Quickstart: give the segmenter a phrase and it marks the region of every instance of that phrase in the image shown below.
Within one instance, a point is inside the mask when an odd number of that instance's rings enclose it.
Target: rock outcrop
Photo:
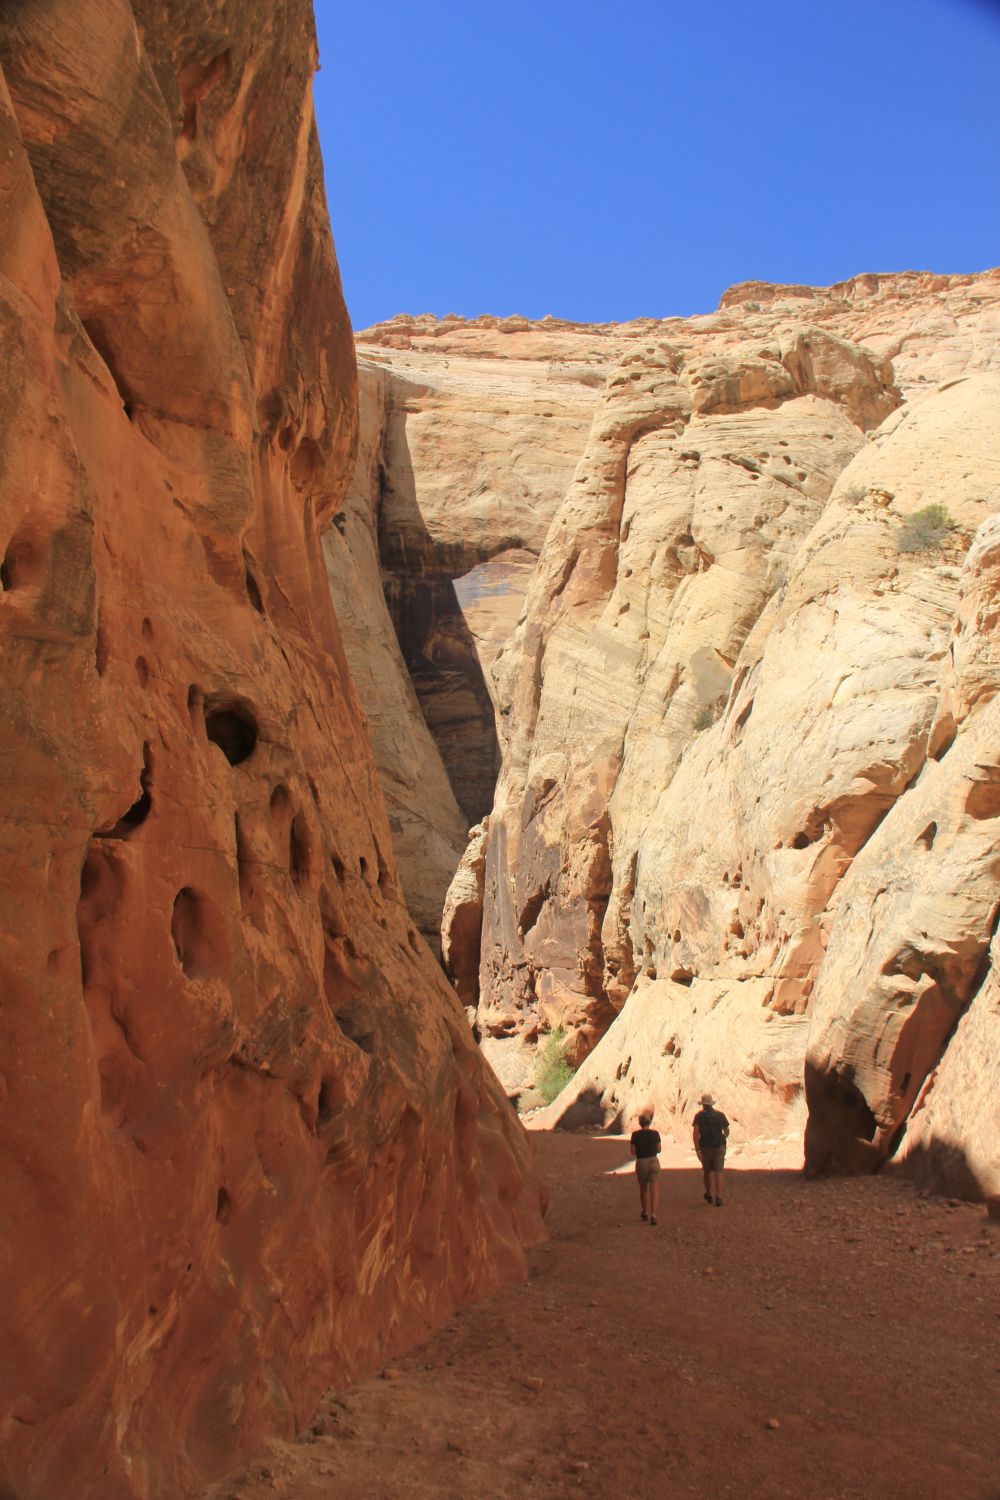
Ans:
[[[0,1062],[0,1204],[4,1224],[0,1313],[0,1491],[27,1500],[174,1500],[273,1433],[295,1431],[321,1393],[423,1334],[457,1303],[522,1272],[521,1242],[540,1233],[538,1189],[517,1122],[477,1054],[460,1006],[407,917],[371,751],[331,605],[317,531],[339,512],[355,455],[355,363],[326,216],[309,89],[316,48],[306,0],[228,9],[204,0],[170,5],[39,1],[0,12],[0,340],[0,623],[5,661]]]
[[[502,757],[485,858],[478,1027],[513,1088],[539,1031],[562,1026],[579,1074],[546,1120],[610,1120],[653,1102],[666,1120],[684,1116],[704,1086],[725,1094],[739,1134],[800,1129],[809,1103],[808,1158],[814,1168],[873,1165],[890,1156],[939,1185],[996,1193],[990,949],[995,901],[988,816],[976,828],[960,809],[990,801],[970,786],[989,782],[988,709],[997,684],[992,514],[999,509],[1000,455],[995,439],[1000,345],[1000,274],[862,276],[828,289],[742,284],[708,317],[592,327],[514,319],[396,319],[361,336],[366,355],[377,348],[391,384],[419,361],[428,390],[434,373],[476,357],[500,367],[534,361],[536,387],[552,372],[570,372],[588,391],[608,377],[574,476],[552,520],[515,629],[496,615],[487,630]],[[459,954],[466,1000],[481,836],[446,911],[446,948]],[[447,511],[428,456],[418,454],[410,479],[420,510]],[[506,460],[486,455],[488,489]],[[945,508],[939,529],[922,511]],[[926,880],[933,912],[916,900]]]

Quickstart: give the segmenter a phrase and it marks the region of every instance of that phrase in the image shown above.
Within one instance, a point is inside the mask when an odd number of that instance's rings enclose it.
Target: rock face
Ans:
[[[5,661],[0,1068],[0,1204],[4,1223],[0,1315],[0,1490],[27,1500],[173,1500],[274,1432],[292,1433],[323,1391],[418,1337],[456,1304],[521,1272],[521,1242],[540,1233],[538,1190],[515,1119],[477,1056],[461,1009],[414,930],[401,897],[369,743],[331,606],[317,533],[341,507],[355,452],[355,365],[324,206],[309,87],[316,49],[306,0],[242,7],[238,23],[212,1],[38,3],[4,9],[0,21],[0,315],[4,376],[0,407],[0,619]]]
[[[971,277],[863,276],[829,289],[740,285],[708,317],[593,328],[518,320],[397,319],[365,334],[391,372],[419,359],[426,371],[468,359],[535,363],[537,387],[549,369],[574,372],[588,390],[608,377],[576,470],[552,519],[515,631],[495,649],[510,619],[475,633],[489,641],[503,760],[485,850],[478,1026],[514,1087],[537,1031],[562,1026],[580,1073],[546,1118],[608,1121],[650,1103],[679,1123],[706,1086],[722,1096],[739,1134],[801,1129],[808,1103],[807,1157],[814,1168],[873,1166],[891,1156],[930,1183],[996,1194],[995,997],[989,955],[1000,892],[990,859],[990,704],[996,689],[994,520],[1000,487],[996,421],[1000,362],[1000,272]],[[469,998],[471,867],[481,859],[478,843],[446,912],[446,947],[461,954],[463,997]],[[413,483],[419,506],[435,516],[448,508],[417,458]],[[948,512],[937,534],[920,513],[937,504]]]
[[[553,364],[552,350],[536,337],[516,361],[498,359],[490,348],[398,351],[399,333],[360,336],[361,452],[342,521],[328,531],[324,542],[334,601],[343,623],[348,656],[369,719],[405,895],[426,936],[437,938],[447,886],[460,860],[468,828],[489,812],[500,761],[491,668],[494,657],[513,631],[545,532],[578,460],[605,375],[600,367]],[[382,612],[370,588],[357,589],[359,573],[367,585],[380,569],[388,613]]]

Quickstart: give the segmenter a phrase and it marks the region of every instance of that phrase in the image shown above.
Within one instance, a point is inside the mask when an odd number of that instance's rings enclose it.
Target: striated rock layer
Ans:
[[[514,319],[399,318],[363,334],[358,347],[386,369],[390,390],[408,385],[409,423],[435,404],[434,383],[492,366],[495,390],[510,369],[532,369],[535,394],[605,386],[561,501],[539,484],[538,515],[551,522],[535,569],[517,577],[523,617],[511,632],[512,607],[475,631],[492,684],[503,759],[487,833],[479,829],[445,908],[445,954],[464,1000],[479,961],[478,1027],[512,1087],[529,1067],[536,1033],[561,1026],[580,1073],[546,1120],[610,1120],[652,1102],[666,1119],[682,1120],[706,1086],[721,1094],[739,1135],[802,1128],[808,1107],[807,1156],[814,1168],[874,1166],[891,1155],[930,1182],[970,1192],[998,1192],[995,1008],[990,952],[1000,894],[993,863],[989,705],[996,689],[994,522],[1000,488],[997,412],[1000,371],[1000,272],[971,276],[862,276],[828,289],[743,284],[706,317],[592,327]],[[517,531],[516,465],[453,424],[445,471],[414,444],[407,475],[426,535],[453,549],[463,537]],[[943,504],[945,528],[911,548],[907,517]],[[476,515],[472,466],[503,510]],[[474,589],[465,602],[470,628],[479,604]]]
[[[0,10],[0,342],[0,620],[4,657],[0,1090],[0,1346],[0,1490],[25,1500],[175,1500],[273,1432],[292,1433],[330,1382],[341,1382],[425,1332],[457,1303],[522,1272],[521,1242],[540,1233],[538,1189],[515,1118],[475,1051],[462,1011],[407,917],[368,741],[331,605],[317,533],[341,507],[355,452],[355,363],[326,217],[308,83],[317,57],[307,0],[233,7],[197,0],[164,7],[138,0],[38,1]]]

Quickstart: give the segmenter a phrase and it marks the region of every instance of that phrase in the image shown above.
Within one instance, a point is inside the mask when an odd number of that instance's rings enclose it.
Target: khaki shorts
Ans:
[[[724,1145],[720,1147],[704,1148],[700,1154],[702,1165],[705,1171],[721,1173],[724,1168],[726,1149]]]
[[[661,1169],[658,1157],[636,1158],[636,1175],[640,1183],[647,1184],[651,1177],[659,1173]]]

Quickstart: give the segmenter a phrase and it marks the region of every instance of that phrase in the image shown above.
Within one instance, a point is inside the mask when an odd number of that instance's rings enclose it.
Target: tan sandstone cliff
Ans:
[[[515,1117],[475,1051],[460,1006],[412,925],[397,884],[390,831],[328,590],[318,533],[341,508],[355,453],[355,364],[326,215],[309,89],[316,48],[307,0],[272,5],[41,0],[0,9],[0,618],[4,663],[0,1006],[0,1491],[27,1500],[175,1500],[274,1432],[294,1432],[321,1393],[421,1335],[457,1303],[522,1272],[522,1242],[540,1233],[538,1188]]]
[[[493,678],[503,759],[487,833],[479,829],[446,908],[445,949],[463,999],[470,999],[481,935],[479,1022],[487,1049],[512,1084],[527,1071],[537,1028],[564,1027],[581,1072],[547,1118],[607,1121],[649,1102],[680,1121],[705,1086],[725,1096],[739,1135],[802,1128],[809,1103],[808,1155],[816,1167],[877,1162],[889,1151],[964,1191],[997,1191],[989,941],[998,898],[988,853],[995,827],[961,816],[968,780],[991,775],[978,724],[994,691],[991,514],[998,509],[997,374],[1000,370],[1000,274],[863,276],[829,289],[741,285],[708,317],[592,328],[521,320],[396,319],[360,336],[364,357],[376,352],[415,433],[436,378],[471,364],[533,369],[537,396],[569,376],[590,392],[607,376],[600,402],[524,593],[524,617],[505,643],[500,621],[482,658]],[[426,535],[452,547],[497,533],[495,513],[477,515],[470,476],[501,500],[516,471],[505,452],[482,453],[471,424],[450,426],[450,462],[434,468],[415,440],[406,471]],[[906,551],[906,517],[943,503],[953,524],[925,551]],[[933,799],[955,807],[946,835]],[[945,883],[929,914],[917,900]]]

